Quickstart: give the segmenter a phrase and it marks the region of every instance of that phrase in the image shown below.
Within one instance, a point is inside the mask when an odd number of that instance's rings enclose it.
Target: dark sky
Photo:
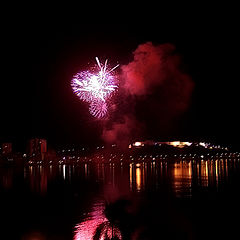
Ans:
[[[239,42],[237,20],[233,10],[222,5],[221,9],[204,7],[191,10],[186,9],[174,11],[170,8],[161,7],[156,11],[155,6],[150,6],[140,11],[129,10],[126,14],[120,8],[118,13],[111,11],[111,15],[96,11],[86,15],[85,8],[76,9],[72,8],[59,11],[50,9],[46,12],[42,9],[21,11],[15,10],[3,20],[3,31],[2,57],[3,61],[1,79],[1,103],[0,140],[5,141],[23,142],[30,137],[46,137],[52,144],[65,143],[91,143],[100,141],[102,123],[90,116],[86,105],[76,99],[69,85],[72,75],[94,61],[95,56],[107,58],[113,63],[127,64],[132,59],[132,53],[139,44],[150,41],[154,44],[171,43],[175,45],[177,51],[182,57],[186,70],[193,80],[195,84],[191,105],[169,136],[176,138],[191,138],[211,140],[228,144],[240,145],[239,136],[240,132],[239,127],[240,120],[239,113],[239,91],[238,87],[239,75]]]

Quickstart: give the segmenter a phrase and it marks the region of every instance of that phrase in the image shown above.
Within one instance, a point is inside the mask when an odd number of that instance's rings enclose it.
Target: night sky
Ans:
[[[175,44],[177,53],[181,55],[185,70],[191,77],[195,85],[188,110],[178,119],[178,123],[162,135],[158,140],[173,139],[199,139],[240,146],[239,133],[239,78],[239,42],[237,20],[233,11],[222,6],[221,10],[204,8],[200,9],[179,11],[175,12],[171,9],[163,7],[153,12],[154,6],[150,6],[146,15],[143,11],[113,12],[109,16],[102,13],[87,15],[82,8],[78,11],[72,7],[70,11],[66,9],[61,12],[50,10],[46,13],[40,9],[33,11],[16,11],[9,17],[4,19],[3,33],[2,56],[3,63],[1,77],[1,104],[0,141],[12,141],[21,144],[31,137],[45,137],[54,146],[67,143],[91,144],[101,142],[102,121],[96,121],[88,112],[87,105],[78,100],[74,95],[71,89],[70,82],[73,74],[93,64],[95,56],[105,59],[109,58],[111,63],[126,64],[133,59],[132,53],[139,45],[150,41],[156,45],[167,43]],[[154,129],[150,129],[146,135],[149,139]],[[139,114],[142,116],[148,112]]]

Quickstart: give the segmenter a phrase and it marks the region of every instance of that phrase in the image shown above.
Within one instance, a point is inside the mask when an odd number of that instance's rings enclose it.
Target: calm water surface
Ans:
[[[237,206],[237,202],[239,190],[240,159],[214,159],[216,160],[162,161],[150,161],[126,164],[120,163],[84,163],[73,165],[52,165],[44,166],[40,165],[19,167],[1,167],[0,189],[2,216],[4,222],[2,226],[8,238],[3,239],[72,239],[76,240],[85,239],[101,239],[115,237],[115,239],[165,239],[165,235],[169,239],[198,239],[214,237],[214,229],[210,235],[204,235],[200,228],[209,228],[210,222],[213,228],[220,217],[225,220],[234,216],[229,211],[239,213],[239,202]],[[229,223],[221,224],[216,226],[227,228]],[[212,218],[211,222],[208,218]]]

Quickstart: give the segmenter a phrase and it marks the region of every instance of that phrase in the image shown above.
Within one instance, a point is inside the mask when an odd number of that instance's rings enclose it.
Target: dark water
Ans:
[[[19,167],[2,167],[0,171],[1,222],[3,239],[27,239],[31,240],[54,239],[93,239],[93,235],[98,239],[115,236],[115,239],[204,239],[223,238],[233,239],[238,238],[240,206],[239,196],[240,190],[240,159],[227,159],[175,161],[150,161],[126,164],[120,163],[84,163],[73,165],[52,165],[44,166],[40,165]]]

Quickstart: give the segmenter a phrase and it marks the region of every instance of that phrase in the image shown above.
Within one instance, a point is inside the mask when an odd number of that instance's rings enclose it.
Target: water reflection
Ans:
[[[120,163],[96,163],[84,163],[76,165],[56,165],[44,166],[40,165],[30,166],[25,166],[23,170],[23,176],[26,182],[28,182],[32,191],[46,193],[48,186],[48,182],[55,179],[57,177],[61,177],[64,181],[71,182],[73,178],[76,178],[88,180],[93,180],[103,185],[111,185],[124,191],[141,192],[147,189],[158,190],[167,182],[176,196],[180,196],[183,194],[190,196],[192,195],[192,189],[197,186],[200,187],[214,187],[218,188],[221,183],[228,181],[229,171],[233,171],[240,164],[239,161],[234,161],[234,159],[217,159],[215,160],[205,160],[197,161],[193,160],[185,161],[181,160],[173,162],[160,161],[135,163],[126,164]],[[5,188],[11,188],[13,184],[14,168],[1,168],[1,185]]]
[[[101,199],[96,200],[92,207],[82,217],[76,225],[74,236],[74,240],[85,239],[91,239],[94,235],[103,240],[106,235],[110,238],[115,235],[120,239],[122,238],[120,231],[117,227],[112,225],[104,215],[105,201],[110,201],[124,195],[131,193],[141,196],[142,192],[150,191],[159,192],[166,188],[177,197],[185,197],[189,198],[193,197],[197,189],[213,189],[217,191],[221,190],[225,183],[227,183],[234,172],[240,169],[240,161],[233,159],[220,159],[194,160],[160,161],[143,161],[127,163],[118,162],[114,163],[80,163],[73,165],[68,164],[50,165],[25,165],[22,169],[16,168],[0,168],[0,190],[8,191],[19,183],[19,178],[24,183],[24,187],[28,187],[30,191],[39,193],[45,195],[55,187],[51,188],[52,181],[64,183],[59,187],[62,192],[62,186],[67,186],[75,191],[75,187],[77,188],[76,195],[81,197],[87,192],[93,192],[94,197],[101,195]],[[96,184],[99,188],[101,193],[92,191],[91,185],[85,185],[90,182]],[[107,198],[105,192],[109,192]]]
[[[110,164],[103,164],[102,168],[98,167],[98,172],[97,176],[99,182],[110,184],[118,186],[119,183],[128,182],[128,190],[135,192],[141,192],[147,189],[160,189],[164,183],[168,183],[177,196],[187,195],[191,197],[193,187],[218,187],[219,183],[226,182],[228,179],[229,169],[229,165],[232,165],[231,160],[207,160],[197,161],[191,160],[193,161],[162,162],[152,162],[132,163],[121,166]]]
[[[130,186],[130,190],[133,190],[133,168],[131,163],[130,165],[130,169],[129,170],[130,176],[129,180]]]
[[[166,181],[171,182],[170,186],[177,197],[191,197],[193,193],[192,192],[193,187],[214,187],[218,188],[219,183],[226,181],[229,173],[229,164],[232,165],[231,160],[216,160],[196,161],[192,160],[192,161],[163,162],[152,162],[132,163],[128,165],[120,166],[121,172],[120,176],[114,172],[119,166],[114,166],[111,164],[105,164],[103,168],[98,167],[97,174],[99,181],[106,183],[105,179],[98,176],[106,176],[107,182],[114,186],[114,183],[122,182],[119,176],[126,178],[129,185],[129,190],[133,192],[141,192],[147,189],[157,190],[161,188]],[[102,214],[103,206],[95,208],[92,213],[96,217],[87,218],[78,225],[77,224],[76,239],[88,239],[86,234],[90,234],[94,234],[94,228],[96,231],[97,226],[101,226],[101,223],[107,220]],[[111,229],[110,224],[106,230],[110,235]],[[127,171],[128,174],[123,174],[125,168]],[[86,233],[86,229],[91,229]],[[100,239],[104,239],[102,234]]]
[[[27,181],[29,182],[31,190],[37,192],[42,193],[46,193],[47,189],[48,175],[47,171],[48,169],[40,165],[41,166],[32,167],[34,166],[29,166],[29,169],[27,169],[26,167],[24,176]]]
[[[97,200],[93,206],[90,212],[82,222],[76,225],[75,230],[74,240],[89,240],[96,239],[100,240],[109,239],[117,239],[121,240],[122,238],[120,230],[115,226],[111,224],[105,216],[104,214],[105,204],[101,200]]]
[[[191,194],[192,178],[192,164],[191,160],[190,162],[180,161],[182,162],[178,162],[174,163],[173,172],[173,182],[174,190],[177,196],[180,194],[178,193],[184,192],[182,191],[188,192],[189,196]]]
[[[1,171],[0,174],[1,172],[0,176],[1,180],[1,184],[4,189],[10,189],[13,185],[13,170],[12,168],[9,168],[5,169],[5,171]]]
[[[141,171],[141,170],[138,166],[136,169],[136,189],[137,191],[141,191],[142,187]]]

